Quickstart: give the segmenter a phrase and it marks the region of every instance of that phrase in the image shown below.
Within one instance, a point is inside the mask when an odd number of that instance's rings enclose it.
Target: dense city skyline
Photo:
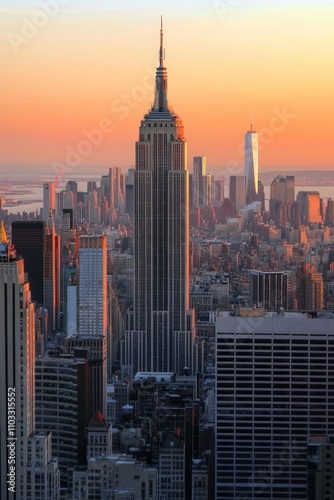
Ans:
[[[169,2],[168,7],[143,0],[140,12],[131,10],[129,0],[110,11],[111,0],[38,0],[38,7],[16,0],[8,7],[0,0],[0,21],[12,54],[5,52],[5,85],[0,102],[5,110],[0,131],[2,155],[0,162],[0,438],[1,500],[255,500],[334,500],[334,169],[330,170],[331,71],[325,69],[330,47],[330,12],[310,1],[277,2],[258,0],[198,0],[191,6]]]
[[[198,1],[190,8],[185,2],[178,5],[144,2],[142,12],[131,10],[131,1],[115,7],[106,2],[54,2],[56,6],[52,16],[42,9],[42,3],[22,2],[1,3],[2,46],[5,76],[1,100],[4,117],[1,127],[2,151],[1,170],[6,173],[12,169],[52,173],[60,163],[77,173],[91,166],[99,167],[117,165],[125,168],[134,164],[134,144],[138,121],[151,105],[154,83],[158,11],[163,13],[168,51],[171,103],[187,123],[187,139],[189,146],[189,157],[206,154],[209,168],[217,175],[243,165],[242,147],[244,134],[249,128],[252,110],[254,128],[259,134],[260,153],[259,170],[331,168],[330,145],[333,115],[330,111],[332,104],[333,71],[327,67],[334,35],[331,29],[334,11],[329,2],[273,2],[223,0],[210,2]],[[103,140],[68,165],[67,148],[75,149],[88,133],[100,126],[104,122]],[[42,26],[27,28],[27,19]]]

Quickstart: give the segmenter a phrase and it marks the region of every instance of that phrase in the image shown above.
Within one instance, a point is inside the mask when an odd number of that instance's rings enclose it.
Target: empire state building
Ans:
[[[136,144],[136,165],[134,187],[134,297],[133,310],[128,313],[128,324],[123,347],[123,363],[128,366],[132,365],[134,371],[170,371],[181,373],[186,366],[191,372],[193,368],[193,344],[195,339],[194,314],[189,308],[189,175],[187,168],[187,145],[182,121],[169,106],[167,96],[167,71],[164,65],[163,31],[161,23],[160,38],[159,65],[156,72],[156,85],[154,103],[140,124],[139,140]]]

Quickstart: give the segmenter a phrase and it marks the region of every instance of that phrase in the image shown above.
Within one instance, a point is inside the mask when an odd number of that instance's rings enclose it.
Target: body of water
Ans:
[[[9,191],[6,195],[6,199],[15,199],[19,201],[21,200],[26,203],[18,205],[12,206],[4,206],[10,213],[14,214],[26,212],[28,213],[37,212],[39,213],[40,210],[43,206],[43,190],[42,186],[29,186],[24,184],[20,185],[17,184],[12,187],[13,191],[29,191],[29,194],[13,194]],[[78,184],[78,191],[87,191],[87,182],[81,180]],[[66,183],[59,186],[55,191],[59,192],[65,188]],[[5,193],[1,192],[0,196],[3,197]],[[37,202],[36,200],[41,200]],[[31,203],[28,201],[31,200]]]
[[[26,201],[32,200],[31,203],[8,207],[6,207],[10,213],[14,213],[25,212],[29,213],[34,212],[39,212],[43,205],[42,198],[43,200],[43,190],[41,185],[40,187],[28,186],[23,184],[13,186],[14,191],[27,190],[31,192],[28,194],[12,195],[10,192],[6,194],[6,198],[13,198]],[[327,204],[327,198],[331,198],[334,199],[334,186],[317,186],[305,188],[304,186],[296,186],[295,192],[297,197],[298,191],[317,191]],[[87,191],[87,181],[78,181],[78,191]],[[269,200],[270,192],[270,186],[264,186],[266,200]],[[66,187],[62,185],[57,188],[57,193]],[[228,186],[225,186],[225,197],[228,197]],[[99,179],[92,179],[90,178],[86,180],[96,180],[99,184]],[[35,200],[42,200],[39,202],[35,202]]]
[[[298,192],[301,191],[317,191],[320,193],[320,197],[324,199],[325,203],[327,203],[327,199],[330,198],[334,199],[334,186],[317,186],[311,187],[297,186],[295,188],[295,196],[297,196]],[[269,200],[270,196],[270,186],[264,186],[265,196],[265,198]]]

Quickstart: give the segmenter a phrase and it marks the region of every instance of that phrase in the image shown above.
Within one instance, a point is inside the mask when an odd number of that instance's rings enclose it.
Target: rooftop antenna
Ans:
[[[163,62],[165,58],[165,51],[163,45],[163,19],[161,14],[161,21],[160,38],[160,67],[163,67]]]
[[[253,122],[252,124],[253,120],[253,113],[251,110],[250,117],[250,130],[252,133],[253,129]]]

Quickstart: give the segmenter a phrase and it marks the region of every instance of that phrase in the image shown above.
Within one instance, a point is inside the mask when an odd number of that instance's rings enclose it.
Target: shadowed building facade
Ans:
[[[45,230],[43,221],[16,221],[12,223],[12,241],[16,249],[18,255],[22,256],[24,260],[25,272],[28,273],[31,291],[32,300],[40,304],[44,304],[44,263],[45,245],[44,234]]]
[[[241,175],[237,176],[230,176],[230,200],[233,205],[234,209],[234,213],[238,213],[239,210],[245,206],[246,202],[246,177]]]
[[[239,500],[254,499],[269,500],[326,499],[330,496],[311,496],[311,488],[308,495],[308,480],[314,491],[326,477],[325,470],[314,469],[315,461],[319,463],[318,450],[313,451],[313,457],[307,447],[310,436],[324,437],[333,435],[334,385],[334,317],[331,313],[311,316],[299,313],[264,313],[257,310],[239,310],[239,316],[224,311],[218,312],[216,324],[216,495],[216,500]],[[330,468],[330,459],[323,459],[323,469],[326,461]]]
[[[206,178],[206,157],[202,156],[197,156],[199,157],[194,157],[193,162],[193,191],[192,189],[193,197],[193,205],[198,208],[200,206],[205,204],[204,187],[204,178]]]
[[[12,240],[18,254],[24,259],[25,271],[28,273],[31,291],[31,299],[39,305],[43,305],[48,311],[48,325],[49,329],[58,329],[59,325],[60,293],[60,239],[55,231],[52,210],[46,222],[42,221],[16,221],[12,223]]]
[[[266,310],[273,310],[278,311],[282,308],[285,310],[291,310],[294,308],[295,288],[295,277],[294,273],[287,271],[276,271],[268,272],[257,270],[249,270],[250,280],[250,302],[252,306],[262,307]]]

